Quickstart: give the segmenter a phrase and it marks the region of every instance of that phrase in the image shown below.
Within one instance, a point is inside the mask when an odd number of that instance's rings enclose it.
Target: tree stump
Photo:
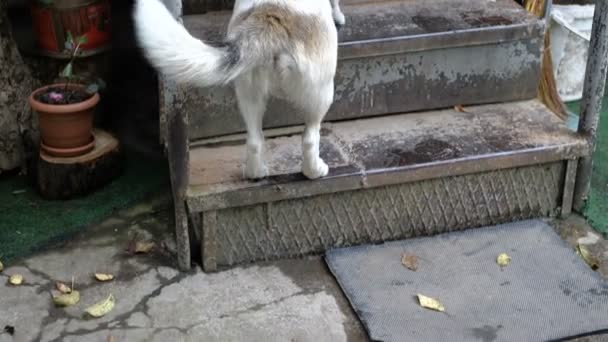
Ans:
[[[41,150],[37,168],[37,183],[40,194],[46,199],[63,200],[85,195],[103,186],[121,174],[122,170],[122,156],[118,140],[110,134],[97,128],[94,132],[95,138],[95,148],[90,152],[81,156],[65,158],[54,157],[46,154]]]

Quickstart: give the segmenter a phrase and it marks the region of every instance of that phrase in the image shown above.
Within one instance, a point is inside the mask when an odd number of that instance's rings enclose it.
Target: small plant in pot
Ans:
[[[72,157],[86,154],[94,148],[95,141],[93,134],[93,118],[94,110],[100,99],[98,92],[104,85],[101,80],[89,84],[83,83],[83,79],[74,75],[73,70],[74,61],[79,54],[81,45],[87,43],[86,35],[75,38],[68,32],[65,47],[71,52],[69,61],[59,76],[64,82],[45,86],[34,91],[29,97],[29,101],[33,109],[38,113],[41,137],[41,149],[48,155],[59,157]]]

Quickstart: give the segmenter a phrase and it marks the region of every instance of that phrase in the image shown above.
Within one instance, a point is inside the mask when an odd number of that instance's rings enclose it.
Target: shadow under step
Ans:
[[[242,180],[245,145],[237,137],[231,141],[201,141],[191,144],[187,202],[190,213],[200,214],[203,264],[206,271],[213,271],[219,266],[321,253],[330,248],[408,238],[535,217],[552,216],[570,210],[576,159],[589,153],[585,140],[571,131],[542,104],[534,100],[528,101],[467,107],[464,112],[445,110],[388,116],[324,124],[321,141],[322,157],[330,166],[330,176],[317,180],[307,180],[300,174],[301,152],[301,135],[292,132],[267,139],[266,157],[271,176],[258,182]]]
[[[408,0],[394,1],[363,2],[342,6],[349,21],[340,33],[339,63],[336,77],[335,100],[325,121],[331,121],[466,105],[534,99],[537,93],[545,25],[544,21],[531,15],[513,0]],[[239,115],[232,87],[197,88],[164,83],[163,88],[165,106],[172,106],[177,102],[182,110],[190,115],[189,136],[197,139],[236,133],[245,130]],[[231,11],[183,16],[184,26],[195,36],[205,41],[223,40]],[[266,128],[303,124],[298,115],[284,115],[284,113],[298,113],[297,109],[282,101],[273,98],[268,108],[264,122]],[[173,107],[163,109],[169,112]]]

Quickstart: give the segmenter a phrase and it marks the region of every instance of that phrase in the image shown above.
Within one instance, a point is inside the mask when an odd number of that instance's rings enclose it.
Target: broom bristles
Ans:
[[[531,13],[532,13],[537,16],[543,16],[546,2],[545,0],[526,0],[525,3],[525,8]]]
[[[561,119],[564,120],[568,117],[568,111],[565,105],[561,99],[558,91],[553,69],[553,64],[550,46],[550,35],[548,32],[545,36],[545,45],[541,67],[541,77],[539,87],[539,96],[542,102]]]
[[[560,98],[553,69],[553,64],[551,52],[551,46],[550,33],[546,31],[544,42],[544,49],[543,58],[541,64],[541,71],[539,87],[539,97],[544,104],[558,117],[563,120],[567,119],[568,111],[565,105]],[[544,15],[546,4],[546,0],[524,0],[524,7],[531,13],[537,16],[541,17]]]

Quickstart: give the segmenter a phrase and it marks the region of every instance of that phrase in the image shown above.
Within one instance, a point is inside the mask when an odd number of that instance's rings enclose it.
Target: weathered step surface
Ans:
[[[184,14],[201,14],[213,11],[229,10],[233,8],[235,0],[180,0],[182,5]],[[371,0],[341,0],[341,5],[358,4],[368,2]],[[376,2],[386,1],[388,0],[376,0]]]
[[[330,166],[330,175],[324,179],[309,181],[300,174],[300,130],[288,129],[269,131],[268,135],[278,135],[267,140],[267,158],[271,176],[257,183],[242,179],[245,148],[237,135],[223,142],[214,140],[191,145],[189,185],[187,199],[190,212],[201,213],[204,268],[210,271],[218,266],[318,253],[334,247],[420,236],[532,217],[555,215],[564,200],[567,207],[572,188],[564,192],[567,174],[572,175],[573,160],[587,153],[588,146],[538,101],[531,101],[466,107],[464,112],[446,110],[388,116],[323,124],[322,155]]]
[[[512,0],[437,0],[406,0],[354,3],[343,8],[349,22],[340,32],[340,58],[336,80],[335,102],[326,120],[334,121],[379,115],[450,107],[459,104],[469,105],[531,99],[536,95],[545,22],[531,15]],[[244,127],[239,115],[232,87],[202,89],[165,84],[163,93],[168,112],[177,103],[190,114],[189,136],[195,139],[242,132]],[[183,16],[184,25],[195,36],[205,40],[222,40],[230,15],[229,11]],[[296,109],[278,100],[272,100],[265,118],[265,128],[280,127],[300,124]]]

